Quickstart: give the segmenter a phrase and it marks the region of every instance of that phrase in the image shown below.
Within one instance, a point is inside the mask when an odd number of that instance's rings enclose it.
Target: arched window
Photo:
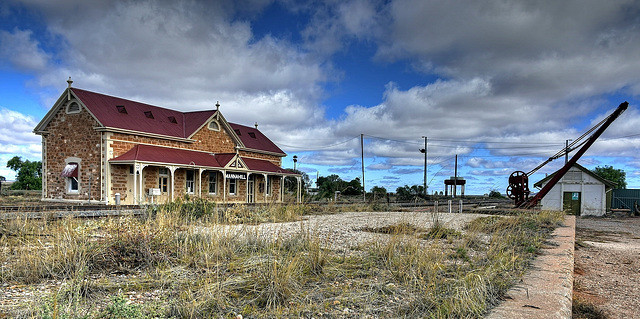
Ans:
[[[75,101],[71,101],[67,106],[67,108],[66,113],[69,114],[79,113],[80,111],[80,105]]]
[[[214,120],[213,119],[210,123],[209,121],[208,127],[210,130],[219,131],[220,129],[218,122]]]

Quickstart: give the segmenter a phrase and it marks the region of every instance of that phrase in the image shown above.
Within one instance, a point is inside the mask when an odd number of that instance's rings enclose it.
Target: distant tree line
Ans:
[[[316,182],[318,192],[314,199],[334,198],[337,191],[342,195],[350,196],[362,195],[364,191],[359,176],[349,181],[343,180],[338,174],[333,174],[328,176],[319,176]],[[404,201],[427,200],[429,197],[425,193],[423,185],[404,185],[395,189],[395,200]],[[606,166],[602,167],[597,167],[591,171],[603,178],[616,184],[618,188],[627,188],[626,175],[624,171],[620,169],[616,169],[611,166]],[[386,188],[379,186],[373,186],[369,192],[374,199],[386,197],[389,194]],[[293,177],[287,177],[285,180],[285,189],[293,194],[296,190],[297,186],[297,180]],[[309,176],[305,173],[295,169],[295,172],[302,175],[302,188],[304,193],[312,185]],[[491,189],[486,196],[493,198],[505,198],[497,189]]]

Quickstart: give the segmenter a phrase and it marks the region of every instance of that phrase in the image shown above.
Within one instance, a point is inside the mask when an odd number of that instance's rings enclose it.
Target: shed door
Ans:
[[[572,215],[579,216],[580,216],[581,198],[581,193],[579,192],[564,192],[563,197],[563,210],[567,212]]]

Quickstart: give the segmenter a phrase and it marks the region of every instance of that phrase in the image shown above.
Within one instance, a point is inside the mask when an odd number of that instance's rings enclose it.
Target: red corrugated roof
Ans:
[[[110,162],[119,163],[130,163],[134,161],[164,164],[216,168],[223,168],[229,161],[235,157],[235,154],[226,153],[222,154],[213,154],[195,151],[147,145],[135,145],[133,148],[120,156],[110,160]],[[269,161],[250,158],[242,158],[249,170],[254,171],[270,173],[287,174],[295,174],[295,173],[282,168]]]
[[[279,147],[268,138],[255,128],[233,123],[229,123],[241,140],[245,147],[251,149],[262,150],[274,153],[285,154]]]
[[[222,167],[224,167],[234,158],[236,154],[232,153],[221,153],[223,154],[218,154],[215,156],[218,161]]]
[[[194,112],[190,112],[184,113],[185,125],[185,130],[186,134],[185,137],[189,137],[194,133],[204,124],[208,121],[208,119],[216,113],[216,111],[198,111]]]
[[[134,101],[97,93],[75,88],[71,88],[73,92],[91,112],[103,126],[122,129],[183,138],[188,137],[193,131],[189,132],[185,130],[187,126],[182,112],[159,107]],[[200,122],[200,126],[216,111],[211,111],[205,119],[199,118]],[[124,113],[119,111],[117,106],[123,106],[127,113]],[[170,116],[174,118],[176,123],[171,122]],[[152,114],[153,118],[150,118],[148,114]]]
[[[110,162],[129,162],[136,161],[167,164],[186,165],[188,166],[192,165],[202,167],[222,167],[213,154],[201,152],[186,150],[147,145],[136,145],[130,150],[118,157],[111,159]]]
[[[182,138],[188,138],[206,123],[217,111],[213,110],[190,112],[182,112],[94,92],[76,88],[72,88],[73,93],[79,98],[103,126],[108,127]],[[246,148],[286,155],[283,151],[257,129],[233,123],[228,124],[237,131],[242,142]]]
[[[276,165],[269,161],[250,158],[242,158],[244,162],[250,170],[254,171],[267,172],[279,173],[286,174],[295,174],[295,173],[282,168]]]

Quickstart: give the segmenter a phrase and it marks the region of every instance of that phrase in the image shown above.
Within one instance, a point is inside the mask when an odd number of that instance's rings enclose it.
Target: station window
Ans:
[[[216,194],[217,190],[217,172],[210,172],[209,175],[209,194]]]
[[[235,179],[230,179],[229,182],[229,194],[231,195],[235,195],[236,193],[236,184],[237,180]]]

